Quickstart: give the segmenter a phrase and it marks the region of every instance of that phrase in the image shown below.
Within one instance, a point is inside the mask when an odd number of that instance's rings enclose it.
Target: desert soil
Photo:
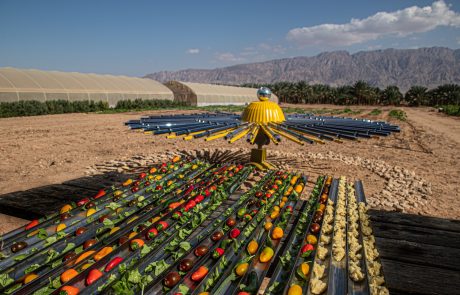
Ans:
[[[268,148],[272,160],[280,166],[309,174],[312,183],[317,175],[324,174],[336,176],[345,175],[351,180],[362,179],[369,204],[375,208],[460,220],[460,119],[443,115],[430,108],[402,108],[408,115],[408,121],[404,122],[388,117],[389,108],[380,108],[384,111],[375,117],[369,114],[374,107],[350,107],[361,112],[352,116],[377,120],[387,120],[401,127],[402,132],[385,138],[374,138],[358,142],[346,141],[342,143],[332,142],[322,145],[311,145],[299,146],[290,142]],[[131,163],[147,162],[159,155],[184,151],[198,155],[202,149],[216,150],[229,149],[236,153],[247,153],[252,146],[244,142],[230,146],[222,139],[209,142],[199,140],[191,142],[180,139],[166,139],[128,130],[122,123],[147,114],[182,113],[186,111],[150,111],[115,114],[72,114],[0,119],[0,195],[51,184],[55,184],[93,174],[114,170],[123,171]],[[0,214],[0,232],[5,232],[25,224],[25,220]],[[341,107],[326,105],[303,105],[307,109],[336,109]]]

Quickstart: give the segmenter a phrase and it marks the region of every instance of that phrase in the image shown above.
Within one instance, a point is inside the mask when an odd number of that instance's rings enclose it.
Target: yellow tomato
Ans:
[[[295,284],[291,286],[288,291],[288,295],[301,295],[302,293],[302,288],[298,285]]]
[[[132,185],[133,180],[131,179],[126,180],[125,183],[124,181],[122,185],[125,186],[125,187],[130,185],[131,183]]]
[[[272,239],[277,240],[282,238],[284,233],[282,228],[278,227],[275,227],[272,232]]]
[[[241,263],[236,267],[235,272],[238,276],[242,276],[247,272],[249,265],[248,263]]]
[[[124,192],[120,190],[116,190],[113,194],[115,197],[120,195]]]
[[[278,211],[280,211],[280,207],[278,206],[274,206],[273,210],[276,211],[280,212]]]
[[[285,202],[284,201],[280,202],[280,203],[279,207],[282,208],[285,206]]]
[[[303,186],[299,184],[297,186],[296,184],[295,190],[297,193],[301,193],[303,189]]]
[[[64,205],[60,210],[60,214],[66,213],[72,210],[72,206],[68,204]]]
[[[270,216],[271,219],[274,219],[278,217],[279,213],[279,211],[273,210]]]
[[[96,214],[96,209],[92,208],[88,209],[86,213],[86,217],[88,217],[94,214],[95,212]]]
[[[299,266],[299,270],[303,275],[307,276],[309,273],[310,267],[308,263],[305,262],[303,263]]]
[[[269,247],[265,247],[262,251],[259,258],[260,262],[264,263],[270,261],[272,258],[274,254],[274,253],[273,249]]]
[[[56,228],[56,232],[58,232],[66,228],[66,225],[63,223],[59,224]]]
[[[131,232],[128,237],[130,239],[134,238],[137,234],[137,232]]]
[[[109,234],[113,234],[114,233],[120,229],[119,227],[113,227],[110,232]]]
[[[317,237],[313,235],[309,234],[308,236],[307,234],[307,239],[306,239],[309,244],[316,245],[317,243]]]
[[[82,265],[81,270],[85,270],[91,266],[93,264],[91,263],[84,263],[86,264]]]
[[[282,197],[282,202],[287,202],[288,200],[288,198],[286,197]]]
[[[250,242],[247,247],[247,250],[250,255],[252,255],[256,253],[258,248],[258,244],[257,241],[254,240],[250,241]]]
[[[271,229],[273,225],[271,222],[266,222],[264,225],[265,230],[267,231]]]

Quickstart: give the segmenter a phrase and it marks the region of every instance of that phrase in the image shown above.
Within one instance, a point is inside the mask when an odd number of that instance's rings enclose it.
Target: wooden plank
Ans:
[[[383,269],[387,284],[391,294],[460,294],[460,272],[432,267],[419,265],[398,261],[387,259],[382,259]]]
[[[380,254],[383,259],[391,259],[403,262],[429,266],[453,270],[460,271],[460,249],[446,247],[433,245],[429,245],[412,242],[401,240],[381,238],[376,237],[377,248]]]
[[[369,210],[369,214],[372,221],[383,223],[392,223],[411,226],[443,230],[447,231],[460,232],[460,220],[445,219],[439,218],[416,215],[411,214],[407,214],[396,212],[385,211],[379,210]]]
[[[376,237],[408,241],[413,242],[430,245],[435,245],[453,248],[460,248],[460,233],[421,227],[417,226],[412,226],[389,223],[374,222],[371,224]]]

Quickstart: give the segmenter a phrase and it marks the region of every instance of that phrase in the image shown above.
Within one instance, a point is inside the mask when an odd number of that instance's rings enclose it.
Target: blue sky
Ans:
[[[194,68],[214,68],[236,64],[296,56],[313,56],[323,51],[344,50],[355,52],[363,50],[391,48],[412,48],[438,46],[460,48],[460,2],[452,0],[436,1],[410,1],[396,0],[374,1],[346,1],[340,0],[318,1],[295,0],[217,1],[117,1],[113,0],[47,1],[1,0],[0,5],[0,66],[11,66],[21,68],[118,74],[141,76],[155,71]]]

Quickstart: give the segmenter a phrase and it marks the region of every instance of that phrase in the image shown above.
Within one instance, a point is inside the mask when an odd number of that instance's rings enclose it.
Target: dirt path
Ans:
[[[404,108],[409,117],[409,121],[414,123],[425,129],[427,129],[433,132],[441,134],[456,142],[458,144],[460,144],[460,118],[456,117],[451,117],[435,111],[431,108]]]

